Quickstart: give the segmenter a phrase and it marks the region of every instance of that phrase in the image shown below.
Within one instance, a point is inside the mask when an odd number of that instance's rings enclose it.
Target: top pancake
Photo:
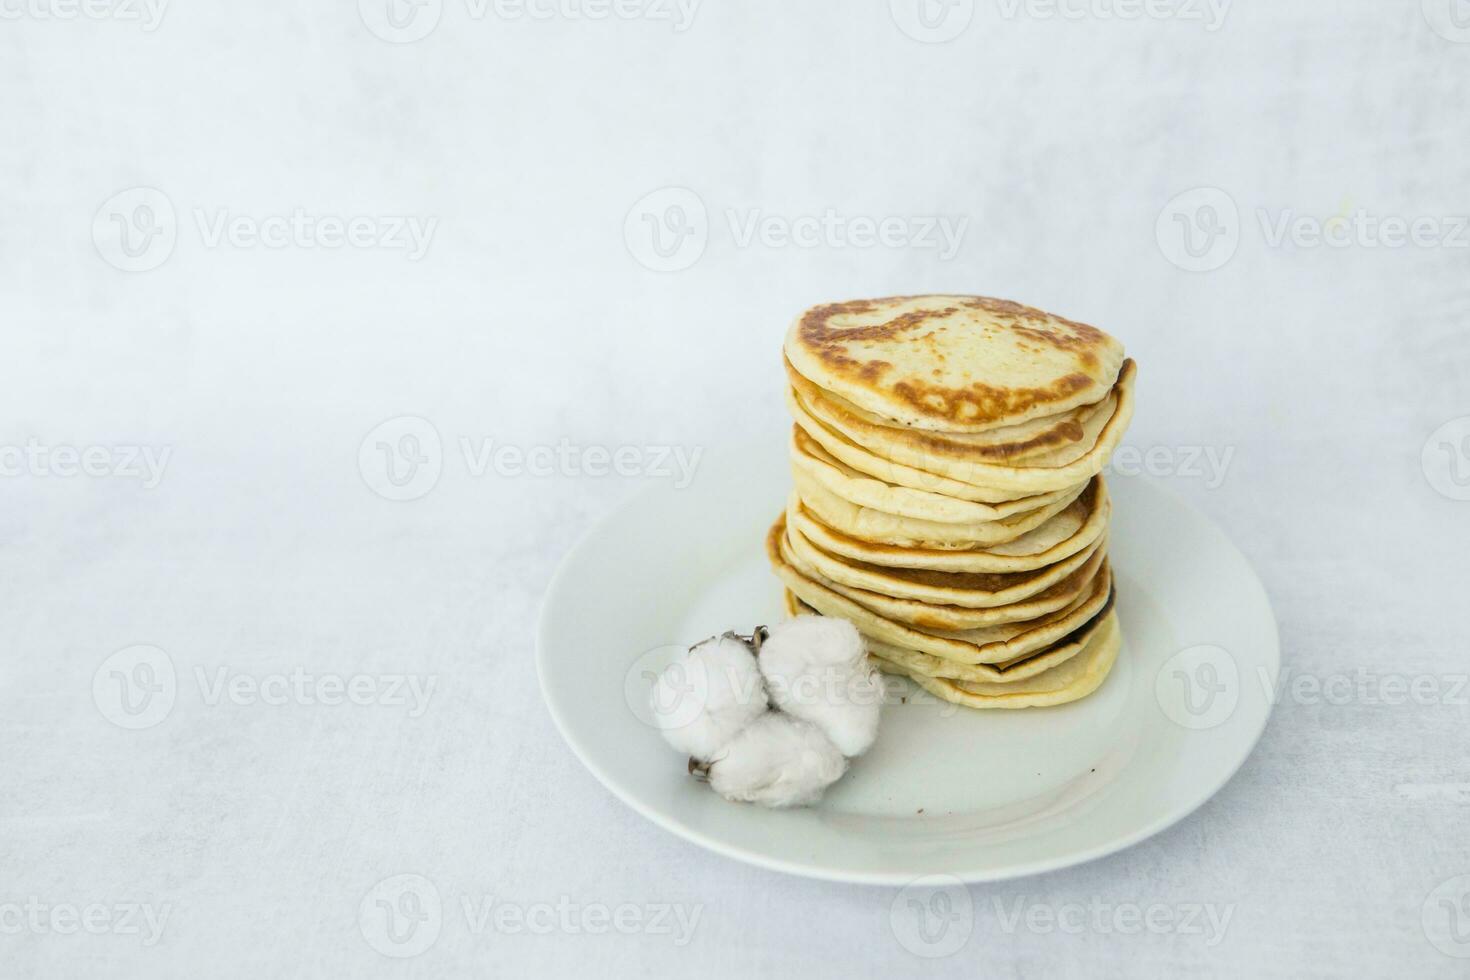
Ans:
[[[1054,415],[1101,401],[1114,385],[1123,361],[1123,345],[1099,329],[1005,300],[984,297],[936,295],[861,300],[817,306],[805,311],[791,327],[784,346],[790,365],[813,384],[891,423],[936,432],[974,433]]]

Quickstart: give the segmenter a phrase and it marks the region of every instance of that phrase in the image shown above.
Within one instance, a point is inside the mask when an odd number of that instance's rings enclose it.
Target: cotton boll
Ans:
[[[712,787],[728,800],[757,803],[769,807],[791,807],[813,803],[846,771],[847,761],[837,747],[816,727],[785,714],[770,712],[754,720],[737,735],[712,762],[708,769],[708,778]]]
[[[866,751],[876,739],[884,685],[869,663],[861,635],[853,624],[841,618],[805,615],[771,628],[759,651],[759,666],[773,701],[779,709],[818,726],[845,756],[855,757]]]
[[[762,656],[795,647],[804,651],[803,661],[811,664],[856,666],[865,662],[866,650],[860,633],[850,621],[837,617],[817,615],[803,615],[768,628],[760,652]]]
[[[654,721],[668,742],[677,750],[702,761],[708,761],[749,723],[767,711],[768,699],[755,658],[746,644],[729,633],[702,642],[664,669],[655,682],[649,699]]]

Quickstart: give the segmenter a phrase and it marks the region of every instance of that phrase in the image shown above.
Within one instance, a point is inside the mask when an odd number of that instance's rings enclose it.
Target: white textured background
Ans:
[[[106,0],[69,20],[67,0],[0,0],[0,447],[0,818],[0,974],[20,976],[602,975],[1458,977],[1470,968],[1425,937],[1443,883],[1470,872],[1470,650],[1466,619],[1470,421],[1430,434],[1470,410],[1470,237],[1453,218],[1470,212],[1470,28],[1464,0],[1237,1],[1219,24],[1155,17],[1046,16],[1048,8],[978,0],[970,23],[947,44],[907,37],[885,2],[705,1],[683,31],[665,19],[515,18],[459,0],[417,9],[424,39],[400,45],[374,36],[387,5],[177,2],[148,25]],[[1279,614],[1286,670],[1350,693],[1283,699],[1256,754],[1217,798],[1167,834],[1096,864],[973,891],[976,931],[962,952],[939,962],[913,958],[889,929],[890,891],[807,882],[741,866],[669,837],[605,793],[562,744],[538,698],[532,636],[539,598],[563,551],[602,514],[658,477],[472,475],[459,444],[720,448],[782,427],[778,340],[797,309],[828,298],[945,290],[1008,296],[1105,326],[1141,361],[1140,408],[1128,444],[1160,448],[1172,483],[1225,527],[1259,569]],[[694,936],[475,933],[460,902],[703,905]],[[209,702],[197,674],[260,677],[301,668],[316,675],[434,674],[437,688],[420,718],[404,707]],[[384,248],[210,245],[200,222],[292,214],[438,219],[425,256]],[[791,219],[832,210],[845,218],[967,217],[961,249],[740,244],[727,212]],[[1226,935],[1006,932],[995,907],[1077,903],[1236,906]],[[431,879],[446,903],[441,935],[416,959],[388,960],[365,942],[357,906],[376,881],[403,872]],[[439,484],[413,502],[388,502],[366,486],[357,451],[375,425],[404,414],[429,420],[444,440]],[[177,702],[161,722],[135,732],[113,724],[92,676],[113,652],[137,643],[160,647],[178,672]],[[1374,217],[1435,218],[1446,241],[1403,247],[1272,245],[1263,227],[1287,212],[1319,221],[1360,211]],[[707,209],[707,247],[688,269],[651,272],[635,202],[663,187],[686,187]],[[170,451],[163,478],[65,476],[14,451],[31,446]],[[113,217],[145,219],[120,192],[143,185],[167,195],[177,245],[121,272]],[[1184,211],[1197,232],[1220,218],[1212,272],[1185,272],[1169,200],[1201,186],[1224,192],[1239,212]],[[146,904],[169,915],[158,942],[113,926],[91,936],[23,907]],[[1430,678],[1432,704],[1387,704],[1355,679]],[[1192,447],[1233,453],[1222,482],[1182,465]]]

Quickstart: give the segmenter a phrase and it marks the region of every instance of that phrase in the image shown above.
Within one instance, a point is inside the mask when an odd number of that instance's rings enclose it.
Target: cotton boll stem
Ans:
[[[739,634],[729,630],[725,635],[734,637],[744,643],[751,650],[752,654],[758,656],[763,645],[769,634],[769,628],[763,625],[754,628],[750,635]]]

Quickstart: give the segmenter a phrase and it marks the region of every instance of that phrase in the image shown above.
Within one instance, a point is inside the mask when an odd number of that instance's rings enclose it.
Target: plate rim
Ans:
[[[778,858],[754,849],[731,844],[671,818],[620,786],[581,743],[548,689],[546,649],[550,610],[573,566],[599,532],[665,489],[650,487],[624,500],[593,523],[563,556],[544,590],[536,621],[535,662],[542,701],[564,742],[597,782],[635,812],[671,834],[721,856],[758,867],[808,879],[869,886],[901,887],[927,875],[910,871],[853,871]],[[996,867],[947,870],[944,875],[965,884],[990,883],[1038,875],[1086,864],[1126,850],[1182,822],[1225,788],[1254,754],[1275,711],[1275,699],[1268,697],[1266,708],[1238,759],[1202,792],[1177,809],[1112,840],[1047,859],[1036,859]],[[1273,690],[1280,678],[1280,629],[1270,597],[1252,563],[1219,524],[1176,490],[1151,476],[1139,475],[1126,477],[1168,497],[1209,528],[1239,558],[1260,601],[1270,626],[1269,664]]]

